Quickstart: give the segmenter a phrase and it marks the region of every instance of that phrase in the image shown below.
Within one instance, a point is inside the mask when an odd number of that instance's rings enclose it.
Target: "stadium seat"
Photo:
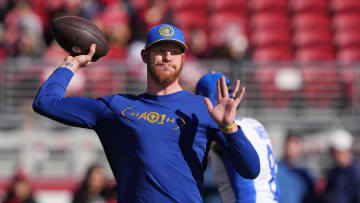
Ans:
[[[358,0],[330,0],[330,9],[335,12],[337,13],[340,12],[359,12],[360,10],[360,1]]]
[[[253,15],[252,15],[249,22],[249,26],[250,30],[261,31],[265,30],[278,29],[285,29],[289,27],[289,20],[288,16],[282,13],[274,12],[260,12]]]
[[[252,60],[253,60],[256,62],[265,62],[284,61],[289,61],[293,59],[293,55],[292,52],[291,47],[287,47],[285,46],[283,47],[273,47],[259,48],[255,48],[254,52],[253,50]]]
[[[339,48],[343,48],[355,46],[360,46],[360,30],[353,30],[349,31],[341,32],[336,32],[334,37],[334,41],[335,45],[339,47]]]
[[[341,32],[354,30],[354,28],[360,29],[360,13],[341,13],[339,14],[334,15],[333,20],[333,27],[336,33],[337,32]]]
[[[212,13],[208,18],[208,25],[210,29],[221,29],[224,25],[229,24],[237,24],[237,25],[245,27],[246,23],[246,15],[245,13],[237,12],[214,12],[216,13]]]
[[[316,30],[330,30],[331,26],[330,16],[322,15],[318,13],[298,13],[293,16],[292,21],[292,27],[295,32],[299,31]]]
[[[337,53],[337,57],[338,61],[342,64],[352,64],[359,63],[360,61],[360,46],[356,47],[352,47],[341,49],[339,49]]]
[[[216,12],[217,11],[222,11],[235,10],[233,11],[245,10],[246,8],[246,0],[209,0],[208,5],[209,10],[212,11]]]
[[[287,9],[287,0],[250,0],[248,3],[248,7],[250,12],[254,12],[269,11],[286,11]]]
[[[287,30],[263,30],[265,31],[254,32],[252,33],[250,38],[251,42],[251,44],[257,47],[262,46],[286,46],[291,45],[291,35],[289,31]]]
[[[328,3],[327,0],[290,0],[289,3],[289,9],[293,12],[297,13],[302,12],[315,12],[319,11],[320,12],[327,11],[328,7]]]
[[[303,95],[306,107],[315,108],[330,108],[338,102],[340,101],[338,100],[343,98],[339,94],[338,96],[339,88],[341,88],[340,79],[338,72],[337,66],[331,64],[325,63],[311,63],[307,64],[304,64],[300,66],[302,74],[303,88]]]
[[[207,24],[207,14],[205,11],[201,11],[201,10],[195,13],[195,12],[183,10],[181,11],[180,11],[173,13],[173,18],[174,24],[180,28],[181,29],[188,29],[194,27],[198,27],[204,29],[206,28]]]
[[[331,46],[329,47],[320,47],[302,48],[298,49],[295,53],[295,58],[297,61],[304,62],[311,62],[328,61],[332,61],[335,59],[335,55],[331,48],[333,48]]]
[[[207,6],[207,0],[195,0],[197,1],[191,0],[182,0],[180,1],[172,1],[168,3],[170,8],[174,10],[174,11],[185,10],[206,10]]]
[[[294,33],[293,38],[293,42],[296,47],[312,47],[327,46],[332,45],[333,42],[332,35],[329,30],[318,30],[320,31],[314,30],[304,30],[302,31],[298,31]]]

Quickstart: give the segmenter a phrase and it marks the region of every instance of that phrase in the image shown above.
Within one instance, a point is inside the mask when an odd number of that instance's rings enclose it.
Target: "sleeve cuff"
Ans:
[[[66,88],[68,85],[73,76],[73,72],[70,69],[62,67],[58,67],[50,77],[48,80],[50,82],[55,82],[55,81],[60,84],[66,89]]]
[[[238,126],[238,131],[234,132],[235,133],[227,134],[223,133],[227,142],[229,143],[227,144],[238,143],[245,141],[248,141],[245,135],[240,126]]]

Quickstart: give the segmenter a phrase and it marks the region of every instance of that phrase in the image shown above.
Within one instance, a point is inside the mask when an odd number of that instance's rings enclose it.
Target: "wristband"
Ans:
[[[235,121],[234,120],[232,124],[228,124],[220,126],[219,127],[222,132],[231,130],[233,128],[237,125]]]

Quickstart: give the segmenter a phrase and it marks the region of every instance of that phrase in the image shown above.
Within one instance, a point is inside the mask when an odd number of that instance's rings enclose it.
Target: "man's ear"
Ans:
[[[142,49],[141,52],[141,56],[144,63],[147,63],[148,62],[149,54],[148,50]]]

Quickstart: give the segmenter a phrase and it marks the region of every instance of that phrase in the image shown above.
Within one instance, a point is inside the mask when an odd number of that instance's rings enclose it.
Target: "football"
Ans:
[[[87,54],[92,43],[96,44],[96,51],[91,61],[96,61],[107,54],[109,50],[107,40],[102,30],[90,21],[84,18],[76,16],[63,16],[55,19],[51,21],[51,30],[55,39],[61,47],[71,55],[74,56]]]

